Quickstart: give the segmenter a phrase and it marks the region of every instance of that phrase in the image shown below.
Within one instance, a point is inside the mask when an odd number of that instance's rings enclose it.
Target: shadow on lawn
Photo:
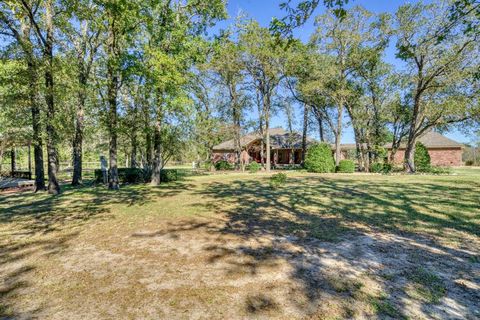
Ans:
[[[128,206],[143,205],[156,200],[160,197],[169,197],[187,189],[190,185],[186,182],[180,182],[167,184],[153,188],[149,186],[141,185],[124,186],[117,192],[108,190],[103,187],[92,187],[88,186],[80,187],[63,186],[63,193],[57,196],[52,196],[42,193],[0,194],[0,226],[7,226],[0,229],[0,271],[3,282],[0,286],[0,318],[33,318],[42,310],[36,307],[31,310],[16,310],[13,303],[16,295],[29,288],[29,280],[36,270],[35,257],[56,255],[67,250],[70,242],[78,236],[77,228],[93,220],[105,220],[111,218],[110,209],[112,205],[123,204]]]
[[[212,183],[198,192],[206,201],[197,205],[226,213],[227,223],[217,229],[207,226],[207,232],[224,234],[241,238],[248,244],[233,248],[227,244],[211,246],[204,249],[212,255],[209,262],[214,263],[221,260],[229,264],[228,273],[244,273],[255,275],[259,269],[284,259],[292,268],[290,278],[300,285],[288,294],[299,309],[312,313],[322,309],[322,303],[329,299],[338,302],[337,316],[354,317],[358,303],[368,306],[378,318],[403,318],[407,308],[406,301],[419,303],[421,313],[427,317],[439,316],[448,318],[463,315],[474,318],[479,315],[480,293],[478,289],[459,284],[456,280],[466,279],[480,286],[473,270],[479,266],[476,256],[471,251],[447,247],[437,240],[457,240],[465,236],[480,236],[478,217],[480,210],[478,198],[478,184],[465,182],[459,185],[427,183],[421,184],[401,184],[385,181],[360,182],[352,179],[332,179],[317,177],[289,178],[288,186],[273,191],[265,182],[257,180],[241,180],[225,183]],[[269,312],[278,307],[275,300],[266,289],[262,294],[252,294],[245,302],[245,310],[249,313]],[[362,292],[362,276],[374,280],[385,294],[373,295]],[[206,228],[203,224],[183,226],[186,230]],[[374,237],[375,231],[388,232],[388,237]],[[446,295],[450,302],[437,303]],[[273,240],[267,244],[262,240],[266,237]]]

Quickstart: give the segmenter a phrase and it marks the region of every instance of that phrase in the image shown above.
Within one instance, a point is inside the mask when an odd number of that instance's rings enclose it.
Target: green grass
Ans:
[[[233,266],[230,275],[252,277],[262,268],[273,268],[280,259],[301,259],[289,263],[290,277],[298,284],[297,289],[312,303],[319,297],[318,290],[324,290],[334,298],[339,297],[339,306],[353,307],[356,300],[368,305],[378,317],[402,318],[407,299],[418,300],[427,311],[430,304],[440,303],[453,283],[437,269],[420,267],[426,258],[433,262],[445,259],[462,267],[478,263],[478,255],[469,255],[472,244],[478,243],[480,235],[480,168],[456,168],[453,175],[442,176],[426,175],[312,174],[295,171],[287,172],[286,182],[279,188],[270,188],[270,175],[263,173],[239,173],[195,175],[186,169],[181,181],[154,187],[147,185],[123,185],[118,192],[88,183],[81,187],[63,186],[63,193],[58,196],[29,192],[0,194],[0,267],[26,260],[27,268],[20,270],[28,276],[9,274],[12,285],[0,293],[0,315],[15,317],[17,310],[11,302],[22,298],[18,293],[22,285],[36,285],[35,297],[29,296],[24,299],[49,299],[40,295],[45,281],[55,284],[56,301],[79,298],[81,287],[87,298],[95,288],[87,286],[89,278],[64,278],[65,282],[56,284],[50,270],[57,267],[52,257],[60,257],[68,262],[68,247],[74,244],[81,248],[95,247],[107,252],[121,252],[127,259],[124,266],[130,265],[136,270],[142,270],[139,261],[148,261],[162,270],[172,269],[172,278],[182,269],[175,266],[189,256],[162,255],[163,241],[194,244],[205,239],[219,239],[212,248],[219,262],[223,255],[230,256]],[[378,271],[379,291],[397,290],[395,295],[383,296],[370,292],[369,282],[356,279],[347,282],[341,274],[326,281],[321,266],[316,270],[308,269],[310,250],[320,243],[335,251],[340,241],[354,243],[358,237],[379,232],[409,239],[416,244],[404,242],[406,259],[393,268]],[[216,306],[228,305],[229,290],[208,287],[196,290],[196,300],[208,305],[212,300]],[[268,293],[266,297],[254,296],[247,302],[255,312],[274,312],[280,307]],[[173,292],[176,296],[166,302],[173,308],[182,308],[193,296],[193,290],[187,289]],[[398,243],[374,239],[370,249],[381,255],[397,249]],[[144,291],[135,278],[125,290],[137,293],[127,296],[142,305]],[[338,255],[339,260],[354,267],[365,262],[360,252],[361,259]],[[157,248],[152,257],[143,252],[143,246],[130,247],[140,241]],[[204,268],[209,259],[196,256],[192,270]],[[290,250],[284,239],[293,239],[297,248]],[[433,243],[442,254],[427,250]],[[223,244],[240,246],[237,251],[228,246],[222,249]],[[72,290],[68,283],[77,284],[80,289]],[[111,295],[113,300],[125,295]],[[140,238],[135,234],[152,234]],[[81,277],[84,273],[75,273],[74,277]],[[92,284],[104,280],[92,279]],[[144,275],[139,271],[138,277],[144,279]],[[205,249],[198,246],[197,253]]]
[[[427,302],[435,304],[438,303],[441,298],[445,296],[447,290],[441,278],[434,273],[425,269],[422,267],[418,267],[410,272],[408,276],[413,283],[412,289],[408,290],[414,297],[427,301]]]

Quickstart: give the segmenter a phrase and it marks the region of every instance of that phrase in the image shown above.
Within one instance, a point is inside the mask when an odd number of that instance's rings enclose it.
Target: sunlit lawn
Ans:
[[[458,168],[452,176],[392,176],[357,174],[318,175],[289,171],[287,184],[277,189],[270,188],[267,174],[234,173],[194,176],[156,188],[142,185],[123,186],[119,192],[108,191],[102,186],[87,185],[80,188],[65,187],[63,193],[57,197],[27,192],[0,194],[0,268],[3,282],[0,289],[0,316],[17,318],[220,318],[270,317],[277,318],[389,318],[445,318],[480,317],[480,168]]]

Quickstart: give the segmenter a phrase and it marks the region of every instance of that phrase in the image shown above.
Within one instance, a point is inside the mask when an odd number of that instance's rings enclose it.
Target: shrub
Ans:
[[[420,172],[426,172],[430,169],[431,161],[430,156],[427,149],[421,142],[417,142],[415,147],[414,162],[416,170]]]
[[[178,179],[178,171],[175,169],[162,169],[160,173],[160,181],[163,182],[170,182],[177,181]]]
[[[428,173],[436,175],[447,175],[452,173],[452,172],[451,168],[447,167],[431,166],[429,168],[422,172]]]
[[[216,170],[233,170],[234,168],[233,164],[232,164],[225,160],[219,160],[219,161],[215,163],[215,166]]]
[[[350,160],[341,160],[339,163],[339,164],[336,169],[336,172],[345,173],[353,173],[355,170],[355,165],[354,161]]]
[[[466,166],[473,166],[474,165],[474,161],[472,160],[467,160],[465,163]]]
[[[123,184],[128,183],[145,183],[150,182],[151,178],[151,170],[149,170],[138,168],[119,168],[118,170],[119,182]],[[175,169],[162,169],[160,175],[161,173],[161,181],[165,182],[178,181],[178,171]],[[101,169],[95,169],[95,181],[98,183],[103,183],[103,175]]]
[[[118,174],[120,183],[140,183],[145,182],[145,178],[143,169],[137,168],[119,168],[118,170]]]
[[[306,169],[311,172],[323,173],[334,172],[335,166],[331,148],[329,144],[323,143],[319,143],[321,144],[316,144],[310,147],[307,152],[304,164]]]
[[[246,166],[246,169],[250,171],[251,173],[255,173],[258,172],[262,168],[261,164],[258,163],[254,161],[255,162],[252,162]]]
[[[375,162],[377,163],[373,163],[370,167],[370,172],[375,173],[379,173],[386,174],[390,173],[393,169],[393,168],[392,164],[388,163]]]
[[[287,175],[284,173],[276,173],[278,174],[273,174],[270,178],[270,184],[272,188],[277,188],[285,184],[287,180]]]
[[[209,161],[205,161],[203,165],[205,170],[210,171],[212,171],[215,167],[214,163],[212,161],[208,160]]]

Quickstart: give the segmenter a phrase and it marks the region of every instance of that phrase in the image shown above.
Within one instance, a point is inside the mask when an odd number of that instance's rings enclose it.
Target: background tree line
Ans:
[[[340,158],[340,144],[346,124],[353,128],[359,169],[368,171],[373,162],[383,161],[385,143],[392,143],[391,161],[401,142],[406,144],[405,171],[415,173],[414,154],[416,140],[429,129],[448,130],[454,126],[476,126],[479,118],[479,4],[475,1],[441,1],[425,4],[420,2],[401,6],[394,15],[372,13],[359,6],[345,8],[345,1],[325,3],[330,9],[314,19],[316,28],[307,44],[295,39],[289,31],[309,19],[319,1],[304,1],[296,6],[290,1],[281,5],[288,14],[282,19],[274,20],[268,29],[246,16],[238,17],[235,23],[215,37],[207,37],[205,32],[218,21],[226,18],[225,1],[176,0],[7,0],[0,3],[1,62],[0,67],[0,134],[19,138],[19,131],[31,141],[34,151],[36,188],[55,194],[61,192],[57,176],[59,160],[72,162],[72,185],[82,183],[82,165],[85,160],[97,160],[100,153],[109,153],[109,188],[118,189],[118,165],[144,168],[151,173],[152,185],[160,184],[160,171],[169,159],[210,161],[213,146],[226,139],[233,139],[236,153],[241,153],[240,136],[248,130],[255,130],[264,137],[265,170],[270,170],[269,130],[273,114],[284,113],[291,131],[295,122],[293,108],[301,108],[305,150],[307,132],[315,127],[321,140],[333,142],[337,164]],[[391,43],[395,45],[396,55],[400,62],[393,66],[385,61],[385,52]]]

